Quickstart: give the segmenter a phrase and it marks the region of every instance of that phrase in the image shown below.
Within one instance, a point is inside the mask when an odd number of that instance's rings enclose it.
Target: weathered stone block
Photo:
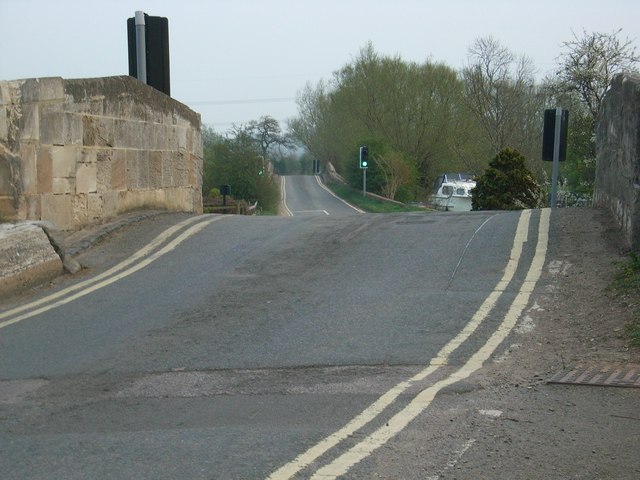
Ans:
[[[104,207],[104,203],[102,195],[94,193],[87,195],[87,207],[88,219],[89,223],[99,223],[101,219],[105,217]]]
[[[149,157],[149,187],[154,189],[158,189],[162,188],[162,152],[155,150],[150,152]]]
[[[19,83],[20,93],[20,99],[22,104],[36,103],[39,101],[40,91],[40,84],[39,79],[35,78],[31,78],[33,79],[20,80],[16,82]]]
[[[65,113],[61,110],[59,111],[48,109],[42,111],[41,116],[40,138],[41,144],[52,145],[64,145],[64,123]]]
[[[22,193],[30,195],[38,193],[37,166],[36,143],[32,142],[21,142],[20,149],[20,156],[22,163]]]
[[[105,101],[105,95],[95,95],[87,99],[87,111],[93,115],[99,116],[103,116],[105,111],[104,105]]]
[[[176,126],[176,134],[175,139],[176,137],[177,150],[187,150],[188,148],[187,136],[188,136],[187,128],[184,126]]]
[[[628,246],[635,249],[640,249],[640,74],[620,74],[615,77],[604,99],[600,110],[596,132],[596,150],[597,161],[594,203],[598,206],[606,207],[612,212],[622,229],[625,240]]]
[[[8,141],[8,126],[7,109],[4,105],[0,105],[0,142],[6,144]]]
[[[137,156],[137,184],[138,188],[143,189],[150,189],[149,174],[149,152],[146,150],[139,150]]]
[[[51,193],[52,191],[53,166],[52,153],[52,147],[45,147],[41,146],[37,162],[37,175],[38,189],[39,193]]]
[[[14,201],[12,197],[0,194],[0,216],[6,220],[13,220],[17,219],[17,210],[14,205]]]
[[[126,150],[126,189],[138,189],[138,150]]]
[[[54,178],[59,177],[75,177],[76,164],[80,156],[80,149],[75,146],[51,146],[52,168],[52,174]]]
[[[48,102],[57,101],[64,101],[64,80],[60,77],[39,78],[39,100]]]
[[[54,108],[50,105],[46,105],[46,109],[41,109],[40,122],[40,143],[47,145],[55,145],[59,146],[68,145],[82,145],[83,139],[83,133],[82,116],[64,111],[60,108]]]
[[[72,219],[73,227],[71,228],[77,229],[89,223],[88,208],[88,196],[85,194],[80,194],[71,196],[72,202]]]
[[[113,154],[111,172],[111,188],[117,191],[127,189],[127,150],[115,150]]]
[[[28,286],[46,281],[62,273],[62,262],[52,246],[47,236],[39,226],[31,224],[1,224],[0,229],[0,262],[3,266],[0,270],[0,296],[8,295]]]
[[[75,193],[75,178],[67,177],[53,177],[52,182],[52,191],[54,194],[69,195]]]
[[[114,119],[84,115],[82,117],[83,141],[83,145],[97,147],[114,147],[117,133]]]
[[[42,194],[41,204],[42,220],[53,222],[58,228],[65,230],[73,229],[72,214],[72,199],[71,195]]]
[[[77,165],[75,184],[75,192],[79,194],[97,193],[97,163],[81,163]]]
[[[27,214],[27,218],[32,219],[41,219],[41,200],[40,195],[36,194],[36,195],[24,195],[25,201],[25,206]]]
[[[118,214],[118,206],[119,192],[111,190],[100,194],[102,202],[102,210],[103,214],[101,218],[102,220],[114,217]]]
[[[65,112],[63,130],[63,139],[64,145],[82,145],[83,141],[83,129],[82,116],[73,113]]]
[[[201,159],[192,154],[189,154],[189,179],[188,184],[191,186],[202,185],[202,174],[203,176],[202,167],[202,163]]]
[[[162,154],[162,188],[171,188],[177,186],[175,163],[174,157],[177,155],[171,152],[164,151]]]
[[[19,137],[21,141],[39,141],[40,137],[39,114],[39,107],[38,103],[31,103],[29,104],[23,104],[20,120],[20,133]]]

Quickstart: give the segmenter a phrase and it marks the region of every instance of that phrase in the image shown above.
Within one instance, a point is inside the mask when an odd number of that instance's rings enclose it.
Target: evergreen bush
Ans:
[[[539,184],[535,181],[532,172],[525,166],[525,157],[516,150],[509,148],[503,148],[489,164],[483,175],[477,179],[476,186],[472,191],[472,210],[515,210],[538,207],[540,203],[541,193]]]

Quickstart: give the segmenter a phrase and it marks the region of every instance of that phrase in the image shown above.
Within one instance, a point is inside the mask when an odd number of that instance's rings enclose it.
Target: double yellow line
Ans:
[[[138,271],[174,249],[184,241],[197,233],[213,222],[223,219],[224,216],[198,216],[187,219],[164,231],[151,242],[131,256],[103,273],[78,283],[38,300],[7,311],[0,314],[0,329],[4,328],[68,303],[98,290]],[[162,245],[178,232],[193,223],[195,223],[163,247],[158,249]]]
[[[501,324],[483,346],[475,352],[465,364],[452,374],[420,392],[409,404],[378,429],[334,460],[317,471],[311,478],[320,480],[333,479],[346,474],[348,470],[386,443],[405,428],[413,420],[427,408],[438,392],[447,386],[468,377],[479,369],[511,331],[527,304],[535,286],[542,273],[547,251],[550,210],[545,208],[541,213],[536,250],[525,280]],[[427,367],[413,377],[396,385],[342,428],[324,439],[270,475],[267,480],[280,480],[289,479],[307,467],[330,449],[333,448],[379,416],[404,392],[416,382],[423,380],[447,363],[450,355],[475,332],[493,309],[502,294],[513,279],[522,255],[524,243],[527,243],[531,211],[527,209],[521,213],[511,251],[510,258],[502,278],[461,332],[444,346]]]

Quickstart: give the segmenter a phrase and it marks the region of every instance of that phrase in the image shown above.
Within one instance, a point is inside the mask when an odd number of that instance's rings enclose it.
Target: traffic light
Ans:
[[[368,147],[366,146],[362,146],[360,147],[359,158],[359,168],[364,169],[368,168]]]

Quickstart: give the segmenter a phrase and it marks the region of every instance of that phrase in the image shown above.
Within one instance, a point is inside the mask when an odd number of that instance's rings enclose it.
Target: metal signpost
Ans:
[[[544,161],[553,161],[552,180],[550,202],[551,208],[556,208],[557,204],[557,190],[559,162],[566,160],[567,129],[568,131],[568,111],[560,108],[545,110],[544,115],[543,148],[543,154],[542,156]]]

